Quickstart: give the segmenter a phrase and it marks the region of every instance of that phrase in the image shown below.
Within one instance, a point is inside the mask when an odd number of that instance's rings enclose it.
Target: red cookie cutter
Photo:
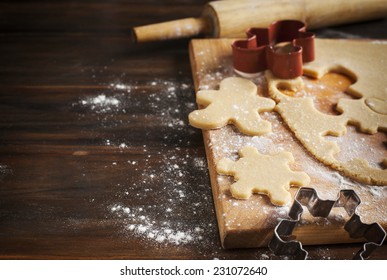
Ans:
[[[267,28],[250,28],[247,32],[248,39],[242,40],[237,40],[232,44],[234,69],[240,72],[247,73],[255,73],[263,71],[267,69],[271,70],[275,76],[284,79],[290,79],[295,78],[303,74],[302,66],[303,62],[308,62],[313,61],[315,56],[314,49],[314,33],[306,32],[306,26],[302,21],[292,20],[283,20],[274,22]],[[276,47],[275,45],[282,42],[292,42],[284,47]]]

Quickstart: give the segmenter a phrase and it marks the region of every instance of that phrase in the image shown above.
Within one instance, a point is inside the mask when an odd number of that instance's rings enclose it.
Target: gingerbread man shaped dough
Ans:
[[[261,135],[271,132],[271,123],[260,118],[259,112],[272,110],[275,106],[275,102],[271,99],[258,96],[256,84],[246,79],[235,77],[230,77],[221,81],[219,90],[202,90],[197,93],[197,103],[207,108],[193,111],[189,115],[189,123],[196,128],[207,129],[215,129],[223,127],[229,123],[233,123],[241,132],[247,135]]]

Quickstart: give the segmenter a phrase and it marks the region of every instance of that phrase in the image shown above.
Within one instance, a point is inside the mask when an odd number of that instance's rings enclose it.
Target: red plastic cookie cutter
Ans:
[[[284,20],[274,22],[267,28],[250,28],[247,32],[248,39],[242,40],[237,40],[232,44],[234,69],[240,72],[252,74],[263,71],[267,69],[271,70],[275,76],[284,79],[290,79],[295,78],[303,74],[302,66],[303,62],[308,62],[313,61],[315,56],[314,49],[314,33],[306,32],[306,25],[302,21],[292,20]],[[276,44],[284,42],[292,42],[284,47],[277,47]]]

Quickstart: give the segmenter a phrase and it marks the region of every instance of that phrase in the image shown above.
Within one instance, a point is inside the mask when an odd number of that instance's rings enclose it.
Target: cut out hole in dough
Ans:
[[[333,72],[329,72],[320,79],[315,79],[304,76],[302,77],[304,85],[303,88],[293,91],[288,89],[283,86],[279,85],[281,92],[289,96],[294,97],[312,97],[314,104],[315,108],[322,113],[330,115],[340,115],[341,113],[337,111],[336,107],[339,100],[343,98],[350,99],[356,99],[360,98],[349,94],[346,91],[350,85],[354,83],[353,78],[337,73]]]
[[[369,134],[361,133],[356,127],[352,126],[347,126],[347,132],[345,135],[338,137],[330,136],[326,136],[327,140],[334,142],[338,145],[340,149],[339,153],[334,156],[341,162],[347,162],[353,159],[358,158],[364,159],[368,162],[370,166],[380,169],[384,169],[385,167],[383,163],[384,159],[387,158],[387,152],[386,147],[387,135],[382,132],[374,134]]]

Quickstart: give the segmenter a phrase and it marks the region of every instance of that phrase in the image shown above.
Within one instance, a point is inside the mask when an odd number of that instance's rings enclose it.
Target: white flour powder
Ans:
[[[120,136],[104,133],[109,136],[102,140],[100,144],[108,148],[117,150],[118,154],[124,154],[129,157],[124,161],[119,158],[106,166],[108,172],[108,168],[120,168],[130,174],[123,183],[114,186],[118,191],[105,207],[120,228],[122,236],[144,240],[144,247],[153,244],[159,246],[187,246],[194,245],[199,251],[204,252],[211,248],[211,258],[219,251],[220,245],[218,241],[216,220],[213,208],[210,184],[208,176],[197,178],[197,174],[206,173],[207,165],[203,152],[192,148],[193,141],[202,142],[201,132],[189,126],[187,120],[188,113],[196,108],[193,89],[188,82],[159,80],[159,78],[141,85],[137,83],[111,83],[108,90],[103,93],[81,99],[74,107],[80,106],[94,114],[99,123],[101,131],[118,126],[127,131]],[[130,126],[147,125],[151,131],[156,126],[160,130],[156,133],[133,136]],[[152,146],[144,145],[145,141],[158,141]]]

